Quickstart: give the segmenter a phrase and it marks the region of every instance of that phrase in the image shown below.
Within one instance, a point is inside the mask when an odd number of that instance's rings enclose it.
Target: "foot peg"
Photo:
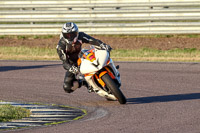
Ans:
[[[94,91],[91,86],[87,88],[89,93],[94,92]]]
[[[119,65],[118,66],[117,64],[116,69],[119,69]]]

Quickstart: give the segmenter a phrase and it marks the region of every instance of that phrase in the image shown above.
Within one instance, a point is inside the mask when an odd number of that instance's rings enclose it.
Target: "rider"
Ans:
[[[79,70],[77,66],[77,62],[79,53],[81,51],[81,47],[83,43],[88,43],[92,45],[96,45],[101,47],[103,49],[111,51],[111,47],[103,42],[88,35],[83,32],[79,32],[78,28],[76,24],[72,22],[67,22],[69,23],[65,23],[62,28],[62,32],[60,35],[60,39],[56,48],[60,59],[63,63],[63,67],[67,70],[65,75],[63,87],[65,91],[65,92],[70,93],[74,91],[75,89],[80,88],[83,83],[82,81],[76,79],[75,76],[78,72],[79,74]]]

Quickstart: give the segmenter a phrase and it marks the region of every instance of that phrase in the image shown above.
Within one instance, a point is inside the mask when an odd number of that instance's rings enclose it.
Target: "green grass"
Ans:
[[[200,62],[200,50],[199,50],[195,48],[175,49],[167,50],[160,50],[145,48],[141,48],[143,49],[131,50],[125,50],[121,49],[113,50],[111,53],[111,57],[116,61],[159,61],[170,62],[174,61],[179,62]],[[45,48],[41,48],[37,47],[32,48],[24,46],[14,47],[10,47],[0,46],[0,59],[3,60],[59,60],[56,50],[56,49]]]
[[[10,35],[0,35],[0,39],[11,38],[15,38],[20,40],[21,39],[47,39],[52,38],[58,35],[15,35],[17,36]]]
[[[56,54],[56,49],[42,48],[36,47],[32,48],[24,46],[13,47],[9,47],[1,46],[0,49],[0,59],[4,59],[19,60],[57,60],[58,58],[58,56]]]
[[[0,105],[0,122],[5,122],[15,119],[21,119],[25,117],[29,117],[31,113],[30,110],[24,108],[12,106],[13,105]]]
[[[172,61],[181,62],[200,62],[200,50],[194,49],[196,48],[186,49],[188,48],[183,49],[179,49],[163,50],[158,50],[146,48],[142,48],[144,49],[134,50],[118,50],[114,51],[111,53],[114,60],[134,61],[157,61],[174,62]]]

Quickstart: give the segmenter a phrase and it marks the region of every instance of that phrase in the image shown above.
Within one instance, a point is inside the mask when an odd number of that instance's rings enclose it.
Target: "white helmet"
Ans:
[[[72,44],[76,42],[78,39],[78,35],[79,33],[78,28],[76,24],[72,22],[67,22],[69,23],[65,23],[62,28],[62,35],[65,40],[68,44]]]

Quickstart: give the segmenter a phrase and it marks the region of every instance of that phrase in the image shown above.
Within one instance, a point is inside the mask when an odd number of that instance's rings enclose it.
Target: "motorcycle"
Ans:
[[[126,98],[120,89],[121,83],[120,74],[117,69],[119,69],[119,66],[115,66],[113,61],[110,57],[110,52],[102,49],[97,46],[90,46],[90,48],[88,49],[82,49],[79,55],[79,59],[78,59],[77,63],[80,69],[80,72],[83,80],[84,79],[87,83],[87,87],[89,91],[90,92],[94,92],[100,96],[104,97],[108,100],[118,101],[121,105],[126,103]]]

